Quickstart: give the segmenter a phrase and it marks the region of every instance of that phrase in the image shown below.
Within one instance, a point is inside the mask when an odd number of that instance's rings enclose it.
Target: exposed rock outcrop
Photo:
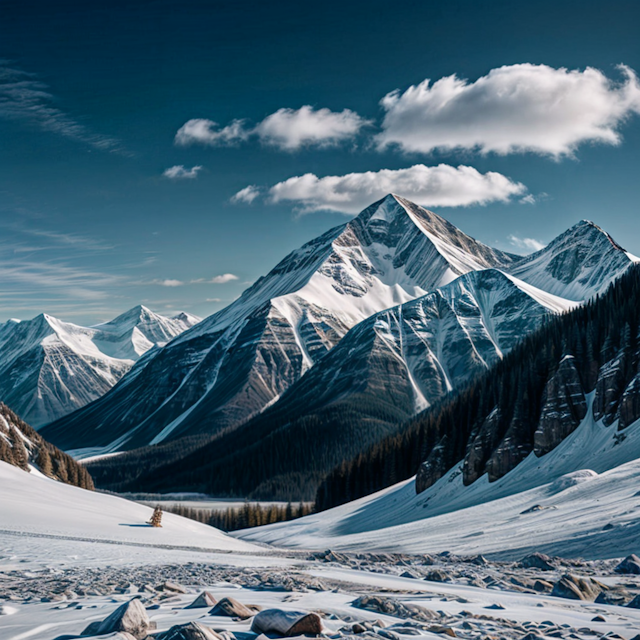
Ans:
[[[155,629],[155,623],[151,623],[145,608],[139,599],[133,599],[117,608],[112,614],[103,620],[93,622],[86,627],[82,633],[83,636],[99,636],[117,632],[125,632],[130,634],[138,640],[145,638],[150,630]]]
[[[614,422],[617,415],[618,406],[625,387],[624,371],[625,365],[625,357],[622,352],[617,356],[601,367],[596,385],[595,394],[593,402],[593,417],[597,421],[602,419],[604,425],[609,426]]]
[[[318,635],[322,633],[322,622],[319,615],[314,613],[290,611],[286,611],[279,609],[267,609],[257,614],[253,619],[251,629],[253,632],[258,634],[262,633],[266,634],[275,633],[285,637],[292,637],[302,635]]]
[[[631,554],[616,566],[615,572],[621,574],[640,574],[640,559],[636,554]]]
[[[420,493],[435,484],[451,467],[451,463],[447,455],[449,448],[449,436],[444,436],[436,446],[432,450],[428,457],[421,465],[416,476],[416,492]]]
[[[500,423],[500,416],[497,408],[494,408],[485,419],[479,429],[468,451],[463,464],[463,482],[466,487],[476,481],[485,471],[485,467],[491,453],[498,444],[497,436],[499,421]]]
[[[618,429],[623,430],[640,418],[640,373],[638,373],[631,381],[626,388],[619,403],[618,410],[618,419],[619,417]]]
[[[607,587],[601,583],[591,578],[583,578],[569,574],[565,574],[560,580],[556,582],[551,595],[564,598],[577,600],[590,601],[594,601],[602,591],[606,591]]]
[[[565,438],[577,428],[586,415],[587,411],[587,403],[579,374],[576,368],[574,356],[567,356],[561,362],[555,374],[548,380],[544,393],[541,413],[538,427],[534,434],[534,452],[537,456],[541,456],[551,451]]]

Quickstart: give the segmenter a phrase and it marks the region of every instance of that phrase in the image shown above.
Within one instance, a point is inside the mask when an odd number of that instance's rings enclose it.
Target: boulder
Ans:
[[[221,640],[221,636],[209,628],[196,621],[188,623],[173,626],[169,630],[156,635],[153,640]]]
[[[631,554],[616,566],[615,572],[621,574],[640,574],[640,558],[634,554]]]
[[[535,568],[544,571],[551,571],[557,568],[553,565],[550,557],[544,554],[535,552],[524,557],[520,562],[520,566],[524,568]]]
[[[256,605],[245,605],[230,597],[225,597],[218,602],[209,612],[209,615],[218,616],[234,617],[242,619],[246,619],[251,617],[257,613],[261,608]]]
[[[186,594],[187,590],[179,584],[169,581],[167,581],[157,589],[163,591],[177,593],[182,594]]]
[[[429,581],[438,582],[447,582],[451,580],[451,577],[445,572],[439,569],[436,569],[431,571],[425,576],[425,580]]]
[[[200,608],[212,607],[216,605],[217,601],[215,597],[207,591],[204,591],[200,594],[199,594],[195,600],[185,608],[187,609]]]
[[[577,600],[590,601],[594,601],[601,592],[607,590],[606,586],[590,578],[582,578],[569,574],[565,574],[560,580],[556,582],[551,594],[553,596]]]
[[[543,395],[542,408],[537,429],[534,434],[534,454],[539,457],[551,451],[571,433],[576,429],[587,414],[587,403],[579,374],[576,368],[574,356],[566,356],[561,362],[556,372],[548,379]]]
[[[313,613],[294,611],[287,611],[279,609],[267,609],[260,612],[254,617],[251,627],[251,631],[257,634],[265,634],[276,633],[285,637],[292,637],[302,635],[318,635],[322,633],[322,622],[320,617],[317,613]]]
[[[110,615],[102,621],[95,621],[88,625],[82,633],[83,636],[98,636],[105,635],[117,632],[125,632],[134,636],[137,640],[141,640],[147,636],[149,631],[155,628],[155,624],[150,622],[147,612],[139,599],[133,599],[119,607]]]
[[[625,605],[625,606],[629,608],[640,609],[640,595],[636,595],[629,603]]]

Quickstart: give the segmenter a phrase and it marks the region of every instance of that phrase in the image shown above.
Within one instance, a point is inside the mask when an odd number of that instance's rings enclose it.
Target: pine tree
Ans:
[[[159,505],[154,508],[155,509],[149,522],[149,524],[153,527],[161,528],[162,526],[161,522],[162,518],[162,510]]]

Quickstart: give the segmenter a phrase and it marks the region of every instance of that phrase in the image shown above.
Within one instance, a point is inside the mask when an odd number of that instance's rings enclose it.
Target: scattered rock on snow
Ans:
[[[210,615],[217,616],[236,617],[242,619],[246,619],[251,617],[257,613],[261,608],[256,605],[245,605],[230,597],[225,597],[218,602],[209,612]]]
[[[433,620],[438,616],[434,612],[422,607],[414,605],[407,605],[392,598],[374,595],[364,595],[352,602],[352,606],[363,609],[397,617],[425,621]]]
[[[640,574],[640,559],[636,554],[631,554],[616,566],[615,571],[616,573],[625,574]]]
[[[221,636],[209,628],[196,621],[184,624],[176,625],[168,630],[155,636],[154,640],[221,640]]]
[[[551,571],[557,568],[553,565],[550,557],[541,553],[535,552],[523,558],[520,563],[520,566],[524,568],[535,568],[544,571]]]
[[[595,600],[601,591],[607,590],[606,586],[590,578],[582,578],[569,574],[565,574],[561,579],[556,582],[550,595],[570,599],[591,601]]]
[[[260,612],[254,617],[251,627],[251,631],[258,634],[262,633],[266,634],[275,633],[287,637],[292,637],[300,635],[318,635],[322,633],[322,622],[320,616],[315,613],[288,611],[277,609],[268,609]]]
[[[112,614],[102,621],[91,622],[82,633],[83,636],[97,636],[104,635],[116,632],[127,632],[139,640],[147,636],[148,631],[155,628],[155,623],[151,623],[144,607],[139,599],[133,599],[117,608]]]
[[[203,591],[192,603],[185,607],[185,609],[199,608],[212,607],[216,605],[217,601],[215,597],[207,591]]]

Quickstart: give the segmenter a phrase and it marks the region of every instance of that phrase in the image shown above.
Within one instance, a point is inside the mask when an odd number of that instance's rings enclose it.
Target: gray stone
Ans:
[[[82,633],[83,636],[97,636],[104,635],[116,632],[127,632],[139,640],[146,637],[149,631],[156,627],[150,621],[147,612],[139,599],[133,599],[117,608],[112,614],[102,621],[91,622]]]
[[[618,564],[615,569],[615,572],[621,574],[640,574],[640,559],[636,554],[631,554]]]
[[[553,596],[577,600],[594,601],[601,592],[607,590],[606,586],[590,578],[583,578],[569,574],[565,574],[560,580],[555,583],[553,590],[551,594]]]
[[[216,605],[217,601],[215,597],[207,591],[203,591],[193,602],[186,607],[186,609],[201,608],[212,607]]]
[[[318,635],[322,633],[322,622],[320,616],[315,613],[288,611],[277,609],[267,609],[260,612],[254,617],[251,627],[251,631],[257,634],[263,633],[265,634],[276,633],[282,636],[288,637],[292,637],[300,635]]]
[[[193,622],[173,626],[169,630],[156,635],[154,640],[221,640],[221,636],[211,629],[194,620]]]
[[[245,605],[234,599],[229,597],[225,597],[218,602],[209,612],[210,615],[217,616],[236,617],[242,619],[246,619],[251,617],[261,609],[256,605]]]

